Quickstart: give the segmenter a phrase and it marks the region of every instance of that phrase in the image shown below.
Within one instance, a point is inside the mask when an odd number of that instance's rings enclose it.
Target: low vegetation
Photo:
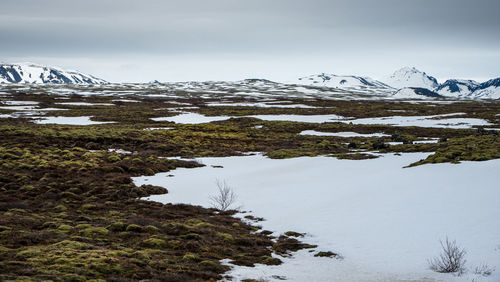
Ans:
[[[344,101],[289,99],[294,102],[320,108],[207,107],[204,103],[217,102],[217,98],[203,99],[187,93],[185,99],[175,99],[148,97],[119,97],[139,100],[140,104],[113,101],[117,96],[90,96],[70,95],[65,102],[111,103],[116,106],[76,106],[56,104],[60,98],[40,93],[13,92],[1,99],[35,101],[42,107],[61,108],[46,115],[55,116],[91,116],[94,121],[112,121],[116,123],[90,126],[50,125],[33,124],[29,118],[0,118],[0,280],[24,280],[82,281],[89,280],[129,281],[150,280],[175,281],[218,280],[229,267],[220,264],[221,259],[230,259],[234,264],[251,266],[256,263],[274,265],[282,263],[271,252],[287,255],[296,250],[316,247],[299,241],[303,234],[290,231],[277,238],[232,216],[236,197],[229,186],[222,184],[211,209],[186,205],[162,204],[140,200],[148,195],[167,193],[166,188],[149,185],[136,187],[130,177],[169,171],[180,167],[191,168],[203,166],[196,162],[167,159],[174,156],[189,158],[212,156],[232,156],[250,152],[264,152],[267,157],[276,159],[324,155],[344,159],[357,160],[378,157],[372,153],[430,152],[431,156],[410,166],[444,162],[477,161],[500,158],[500,140],[495,131],[478,129],[450,129],[328,123],[318,124],[283,121],[267,121],[241,116],[256,114],[334,114],[359,118],[392,115],[426,115],[462,112],[468,117],[484,118],[495,124],[499,124],[500,103],[413,104],[377,101]],[[172,108],[179,107],[179,103],[188,103],[199,108],[191,110],[207,115],[229,115],[239,117],[213,123],[190,125],[154,121],[150,118],[176,115]],[[299,135],[304,130],[331,132],[385,133],[390,137],[374,138],[351,138]],[[427,138],[440,138],[438,143],[417,144],[413,142]],[[449,270],[448,265],[438,260],[433,263],[438,269]],[[316,252],[320,257],[339,257],[334,252]],[[488,273],[489,268],[479,267],[477,272]],[[0,114],[9,114],[15,110],[1,109]],[[167,127],[172,129],[149,130],[149,128]],[[231,98],[235,102],[245,102],[238,98]],[[401,142],[393,146],[388,142]]]

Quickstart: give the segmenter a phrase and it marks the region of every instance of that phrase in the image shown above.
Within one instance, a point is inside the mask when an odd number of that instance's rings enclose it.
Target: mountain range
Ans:
[[[41,83],[64,84],[104,84],[109,83],[102,79],[97,78],[93,76],[76,71],[69,71],[54,67],[43,66],[31,63],[21,63],[19,64],[0,64],[0,83]]]
[[[394,98],[449,98],[472,99],[500,99],[500,78],[492,79],[482,83],[477,82],[473,80],[466,80],[450,79],[440,84],[435,77],[429,75],[413,67],[405,67],[396,71],[391,75],[379,81],[368,77],[356,76],[351,75],[343,76],[323,73],[299,78],[289,83],[320,87],[326,87],[349,91],[357,91],[363,93],[369,93],[383,95],[387,95]]]
[[[500,78],[492,79],[482,83],[471,80],[450,79],[440,84],[437,79],[413,67],[405,67],[396,71],[391,75],[380,80],[376,80],[368,77],[349,75],[339,75],[322,73],[298,78],[294,80],[283,82],[286,84],[324,88],[340,91],[393,98],[414,99],[445,98],[472,99],[500,99]],[[54,67],[44,66],[31,63],[22,63],[18,64],[0,64],[0,83],[26,83],[49,84],[109,84],[105,80],[77,71],[69,71]],[[161,83],[155,80],[155,84]]]

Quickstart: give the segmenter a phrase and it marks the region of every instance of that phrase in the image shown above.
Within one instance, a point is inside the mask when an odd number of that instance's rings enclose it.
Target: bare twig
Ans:
[[[218,188],[218,193],[215,195],[210,196],[211,206],[216,209],[221,211],[225,211],[229,209],[236,201],[237,197],[233,190],[225,181],[221,181],[217,179],[216,184]]]

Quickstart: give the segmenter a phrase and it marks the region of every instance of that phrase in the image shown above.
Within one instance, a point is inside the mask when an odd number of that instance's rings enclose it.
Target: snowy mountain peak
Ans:
[[[432,89],[436,88],[438,85],[437,79],[433,77],[426,74],[426,73],[419,70],[414,67],[403,67],[395,72],[384,81],[387,84],[395,88],[399,89],[407,87],[411,87]]]
[[[97,78],[93,76],[76,71],[64,70],[59,68],[39,65],[32,63],[17,63],[15,64],[0,64],[0,83],[35,83],[70,84],[104,84],[109,83],[104,80]]]

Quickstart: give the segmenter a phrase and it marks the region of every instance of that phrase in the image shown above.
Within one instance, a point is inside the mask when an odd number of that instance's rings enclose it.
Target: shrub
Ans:
[[[459,276],[466,272],[465,265],[466,261],[465,257],[466,251],[458,247],[455,240],[450,241],[447,237],[444,242],[440,240],[440,242],[442,249],[442,253],[437,257],[428,260],[429,268],[435,272],[444,273],[455,273]]]
[[[492,268],[490,267],[486,264],[482,264],[478,266],[474,269],[474,274],[479,275],[486,277],[490,276],[495,270],[495,268]]]
[[[225,211],[229,209],[236,201],[237,197],[232,188],[224,181],[222,181],[216,180],[216,184],[218,188],[218,194],[216,195],[210,196],[210,199],[212,207],[216,209],[221,211]]]

